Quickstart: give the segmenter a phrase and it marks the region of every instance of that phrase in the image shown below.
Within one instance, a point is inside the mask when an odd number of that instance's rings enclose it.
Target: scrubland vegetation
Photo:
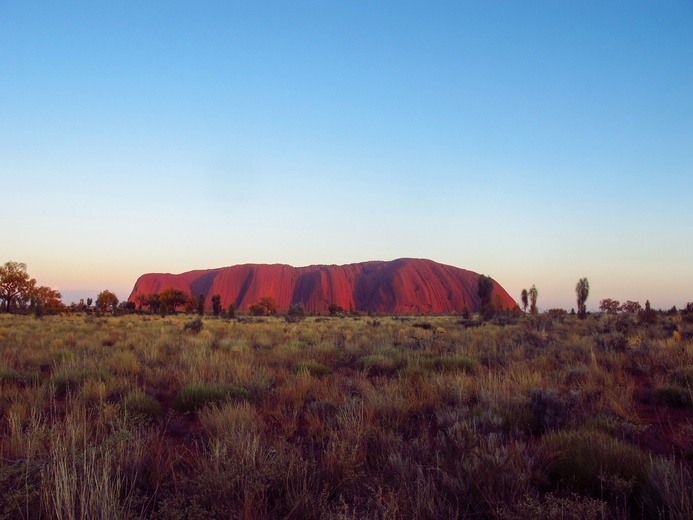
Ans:
[[[481,518],[510,519],[693,518],[693,392],[693,320],[690,313],[672,313],[644,323],[633,313],[588,315],[584,320],[557,312],[524,316],[509,315],[485,324],[458,317],[309,317],[289,320],[279,317],[224,319],[210,317],[135,315],[97,317],[80,313],[42,317],[0,314],[0,519],[146,518],[169,519],[263,518],[411,519]]]

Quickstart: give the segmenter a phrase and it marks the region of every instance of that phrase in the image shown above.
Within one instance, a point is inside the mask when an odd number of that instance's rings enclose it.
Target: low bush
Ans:
[[[555,390],[548,390],[536,388],[531,390],[529,397],[530,404],[534,417],[537,426],[540,431],[545,431],[554,430],[562,427],[567,423],[575,409],[577,404],[579,394],[575,392],[560,394]]]
[[[302,303],[295,303],[291,304],[287,312],[286,321],[290,323],[295,323],[300,321],[304,319],[306,315],[306,311]]]
[[[234,398],[241,399],[248,399],[250,396],[249,392],[243,387],[233,387],[222,385],[192,384],[181,389],[175,397],[171,406],[175,411],[183,413],[191,413],[199,411],[205,406]]]
[[[689,389],[685,389],[675,385],[668,385],[664,386],[661,386],[655,389],[654,396],[657,404],[678,408],[683,408],[691,406],[691,393]]]
[[[406,360],[401,357],[392,357],[381,354],[372,354],[360,358],[357,362],[358,367],[366,371],[368,375],[373,376],[386,375],[390,376],[395,374],[399,370],[406,366]]]
[[[203,323],[201,318],[197,317],[185,323],[183,327],[183,331],[189,331],[195,334],[199,333],[203,327]]]
[[[57,397],[62,397],[81,388],[83,382],[82,378],[77,377],[76,375],[62,371],[53,374],[50,379],[50,384],[54,394]]]

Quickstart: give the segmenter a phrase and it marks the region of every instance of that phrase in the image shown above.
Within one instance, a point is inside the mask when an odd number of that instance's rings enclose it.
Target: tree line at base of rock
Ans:
[[[138,293],[133,300],[120,302],[116,294],[107,289],[99,293],[95,302],[90,298],[67,306],[62,303],[60,291],[41,285],[28,274],[26,264],[9,260],[0,267],[0,312],[32,313],[39,318],[46,313],[74,312],[118,313],[144,312],[145,306],[151,314],[168,315],[181,309],[188,314],[205,315],[206,297],[202,294],[197,296],[187,294],[182,290],[170,286],[157,293]],[[480,275],[477,282],[477,294],[480,300],[479,316],[483,321],[518,312],[519,306],[509,310],[505,308],[499,295],[493,300],[495,283],[490,276]],[[658,312],[652,309],[648,299],[643,310],[639,302],[627,301],[622,304],[617,300],[607,298],[600,301],[599,308],[604,314],[637,313],[638,321],[645,323],[655,323]],[[278,304],[272,296],[265,296],[249,307],[248,311],[251,316],[269,316],[278,314]],[[577,317],[584,320],[587,315],[586,302],[589,295],[589,283],[587,278],[580,278],[575,288],[577,299]],[[539,312],[537,305],[538,291],[533,284],[530,290],[523,289],[521,293],[522,310],[534,315]],[[212,315],[235,319],[237,311],[235,301],[226,309],[222,308],[220,294],[211,295]],[[302,303],[292,303],[284,316],[290,321],[298,321],[307,315],[306,310]],[[331,303],[326,311],[332,316],[343,315],[346,311],[335,303]],[[681,313],[687,316],[693,314],[693,303],[688,303]],[[465,307],[462,312],[463,318],[469,319],[471,312]],[[548,313],[567,313],[562,309],[550,309]],[[350,310],[350,314],[358,315],[358,311]],[[675,306],[668,313],[678,312]],[[570,312],[575,315],[575,308]]]

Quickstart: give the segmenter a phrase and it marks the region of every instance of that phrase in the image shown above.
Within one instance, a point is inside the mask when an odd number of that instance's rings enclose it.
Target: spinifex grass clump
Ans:
[[[161,415],[161,407],[158,401],[154,398],[140,391],[133,391],[123,401],[123,408],[128,417],[130,417],[137,421],[142,421],[147,422],[156,420]]]
[[[357,367],[363,370],[372,376],[392,376],[407,365],[407,360],[399,353],[391,351],[370,354],[362,357],[357,362]]]
[[[647,483],[650,458],[638,449],[602,432],[585,429],[583,430],[561,431],[545,435],[542,440],[543,447],[555,457],[549,469],[549,476],[579,493],[588,493],[595,497],[610,497],[614,500],[636,498],[640,490]]]
[[[294,367],[292,371],[296,374],[303,372],[307,372],[314,377],[322,377],[331,374],[332,370],[328,367],[323,364],[318,362],[314,360],[308,360],[303,362],[297,363]]]
[[[237,386],[198,384],[191,384],[181,389],[175,397],[171,406],[176,411],[184,413],[196,412],[208,405],[234,399],[249,399],[250,395],[245,388]]]
[[[7,385],[8,386],[23,386],[27,383],[27,379],[24,375],[19,372],[15,370],[9,369],[0,369],[0,387]]]
[[[459,372],[472,374],[475,373],[478,368],[479,364],[477,360],[468,356],[452,355],[450,356],[437,356],[430,359],[423,360],[421,364],[424,368],[431,370],[450,373]]]
[[[64,396],[70,392],[74,392],[82,386],[84,379],[75,374],[64,372],[57,372],[51,376],[50,383],[55,396],[60,397]]]

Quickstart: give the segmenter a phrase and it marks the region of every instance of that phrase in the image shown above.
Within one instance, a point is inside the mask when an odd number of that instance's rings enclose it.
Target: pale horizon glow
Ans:
[[[693,298],[693,4],[685,0],[617,2],[480,1],[460,2],[161,2],[5,2],[0,7],[0,174],[5,222],[0,229],[0,262],[22,261],[40,284],[59,288],[67,302],[92,297],[107,288],[125,300],[140,275],[150,272],[181,272],[247,263],[340,264],[407,257],[428,259],[492,276],[516,299],[535,283],[541,309],[576,307],[574,286],[582,276],[590,280],[589,310],[597,309],[600,299],[650,301],[654,308],[682,307]]]

